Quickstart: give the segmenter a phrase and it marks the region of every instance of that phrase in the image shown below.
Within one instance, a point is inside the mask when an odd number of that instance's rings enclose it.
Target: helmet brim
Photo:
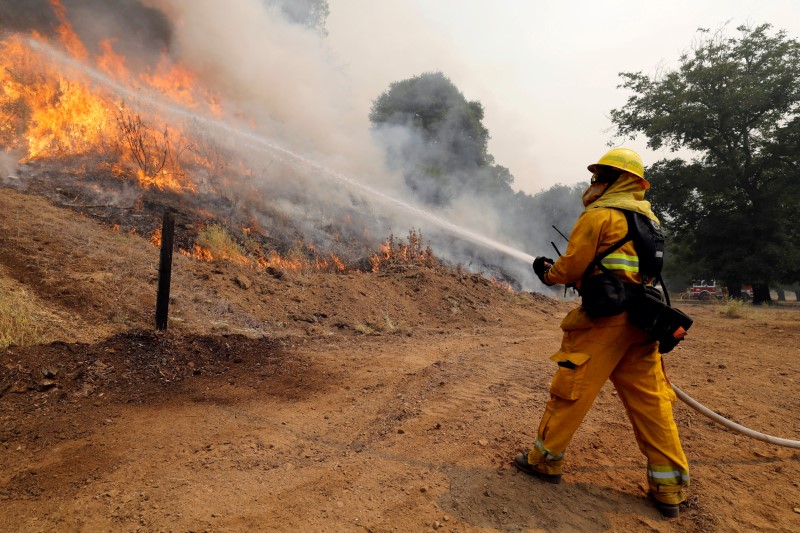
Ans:
[[[652,187],[648,180],[633,173],[628,171],[622,170],[623,174],[628,174],[634,177],[640,181],[645,190],[647,190]],[[615,167],[611,167],[607,165],[591,164],[586,167],[592,174],[596,173],[599,167],[604,166],[611,168],[617,168]],[[616,170],[621,170],[620,168]]]

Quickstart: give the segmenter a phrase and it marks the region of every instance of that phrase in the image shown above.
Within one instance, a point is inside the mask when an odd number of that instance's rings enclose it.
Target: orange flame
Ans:
[[[180,250],[181,254],[198,260],[210,262],[217,261],[227,261],[259,271],[264,271],[270,268],[282,271],[298,273],[306,272],[327,273],[343,273],[348,270],[346,265],[339,257],[332,253],[325,256],[318,255],[310,243],[304,246],[311,251],[313,256],[309,258],[296,250],[285,256],[273,250],[267,253],[267,255],[255,258],[228,250],[216,254],[209,249],[199,245],[195,244],[191,250]],[[151,237],[151,242],[155,243],[155,232]],[[160,230],[158,236],[160,241]]]
[[[98,43],[102,53],[97,60],[98,67],[105,73],[113,78],[124,79],[129,77],[129,73],[125,63],[125,57],[118,54],[113,50],[113,45],[112,40],[107,39]]]
[[[155,247],[159,247],[161,246],[162,238],[162,230],[161,228],[157,228],[151,235],[149,239],[150,243],[154,245]]]
[[[371,267],[372,272],[376,272],[380,270],[382,265],[390,260],[392,256],[392,252],[391,245],[389,241],[381,244],[380,247],[380,252],[373,255],[369,257],[369,260]]]
[[[387,241],[380,245],[380,251],[368,257],[373,273],[388,267],[401,268],[416,266],[433,266],[437,263],[429,246],[423,248],[423,238],[421,232],[413,230],[409,231],[407,243],[391,235]]]
[[[50,3],[56,16],[59,21],[59,26],[56,30],[59,35],[60,41],[67,51],[76,59],[82,60],[87,58],[88,54],[86,49],[75,33],[66,15],[66,10],[59,0],[50,0]]]
[[[198,245],[194,245],[192,251],[180,250],[181,254],[197,259],[210,262],[214,261],[214,257],[211,252],[207,249],[203,248]]]
[[[54,64],[43,55],[33,50],[21,34],[11,34],[0,41],[0,141],[5,147],[22,151],[22,162],[71,156],[95,155],[113,162],[108,165],[117,176],[135,176],[141,186],[175,191],[196,190],[187,167],[193,165],[209,168],[213,165],[208,158],[190,149],[189,135],[176,126],[169,126],[154,112],[145,117],[131,111],[121,97],[115,96],[96,86],[86,76]],[[49,0],[59,25],[56,31],[58,42],[72,58],[84,64],[93,59],[97,68],[136,94],[142,90],[153,90],[185,106],[197,108],[203,105],[214,114],[221,114],[219,102],[210,92],[198,90],[195,76],[185,68],[174,65],[164,53],[156,68],[137,79],[132,78],[124,57],[114,52],[113,39],[100,41],[98,55],[92,58],[74,31],[61,0]],[[40,35],[32,33],[34,40],[45,41]]]
[[[183,67],[173,64],[166,54],[162,54],[161,58],[156,68],[154,73],[143,73],[140,78],[151,87],[156,89],[161,94],[166,95],[175,101],[191,108],[197,107],[194,92],[192,88],[196,85],[196,79],[194,75]]]
[[[513,286],[507,283],[499,281],[499,280],[491,278],[488,278],[489,283],[510,293],[511,293],[515,292]]]

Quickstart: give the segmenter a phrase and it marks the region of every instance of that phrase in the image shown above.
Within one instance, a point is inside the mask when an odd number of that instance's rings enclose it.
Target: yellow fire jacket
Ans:
[[[639,179],[631,174],[624,174],[599,197],[589,204],[579,218],[571,232],[566,253],[557,259],[554,264],[545,274],[545,281],[549,283],[574,284],[579,287],[585,270],[595,257],[625,237],[628,228],[625,216],[618,208],[641,213],[657,223],[658,219],[653,213],[649,202],[644,200],[645,190]],[[643,280],[639,273],[638,258],[632,241],[628,241],[622,247],[602,260],[603,265],[621,278],[622,282],[639,283]]]

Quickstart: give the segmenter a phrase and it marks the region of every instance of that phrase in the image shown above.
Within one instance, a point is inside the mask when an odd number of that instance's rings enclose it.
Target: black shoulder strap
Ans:
[[[592,262],[588,265],[583,274],[582,279],[585,279],[591,275],[595,268],[598,268],[608,274],[612,273],[602,264],[602,260],[619,249],[627,242],[632,239],[631,225],[627,218],[627,211],[620,209],[624,213],[626,213],[626,220],[628,227],[626,234],[623,238],[604,251],[597,255]]]
[[[669,306],[671,305],[668,291],[660,271],[653,279],[654,281],[653,286],[660,284],[663,291],[666,304]],[[635,223],[634,218],[638,214],[628,210],[622,210],[625,215],[628,226],[628,233],[625,237],[632,238],[633,228]],[[642,285],[645,286],[645,278],[642,274]],[[636,251],[639,256],[640,261],[642,261],[639,250]],[[636,247],[636,239],[634,239],[634,244]]]
[[[595,268],[598,268],[604,272],[613,275],[610,270],[602,264],[602,260],[619,249],[627,242],[633,239],[633,228],[634,226],[633,219],[635,212],[623,209],[619,209],[625,216],[628,229],[625,236],[620,240],[604,251],[597,255],[593,261],[588,265],[583,274],[582,279],[584,280],[591,275]],[[671,305],[667,288],[660,273],[659,273],[654,282],[661,285],[667,306]],[[645,286],[644,279],[641,284]]]

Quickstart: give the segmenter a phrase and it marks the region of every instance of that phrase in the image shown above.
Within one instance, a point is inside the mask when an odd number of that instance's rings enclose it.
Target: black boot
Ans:
[[[649,495],[656,507],[664,518],[678,518],[680,514],[679,504],[666,503],[658,500],[651,492]]]
[[[520,453],[514,457],[513,464],[521,471],[525,473],[538,478],[548,483],[557,484],[561,483],[561,474],[547,474],[540,472],[532,465],[528,461],[528,454]]]

